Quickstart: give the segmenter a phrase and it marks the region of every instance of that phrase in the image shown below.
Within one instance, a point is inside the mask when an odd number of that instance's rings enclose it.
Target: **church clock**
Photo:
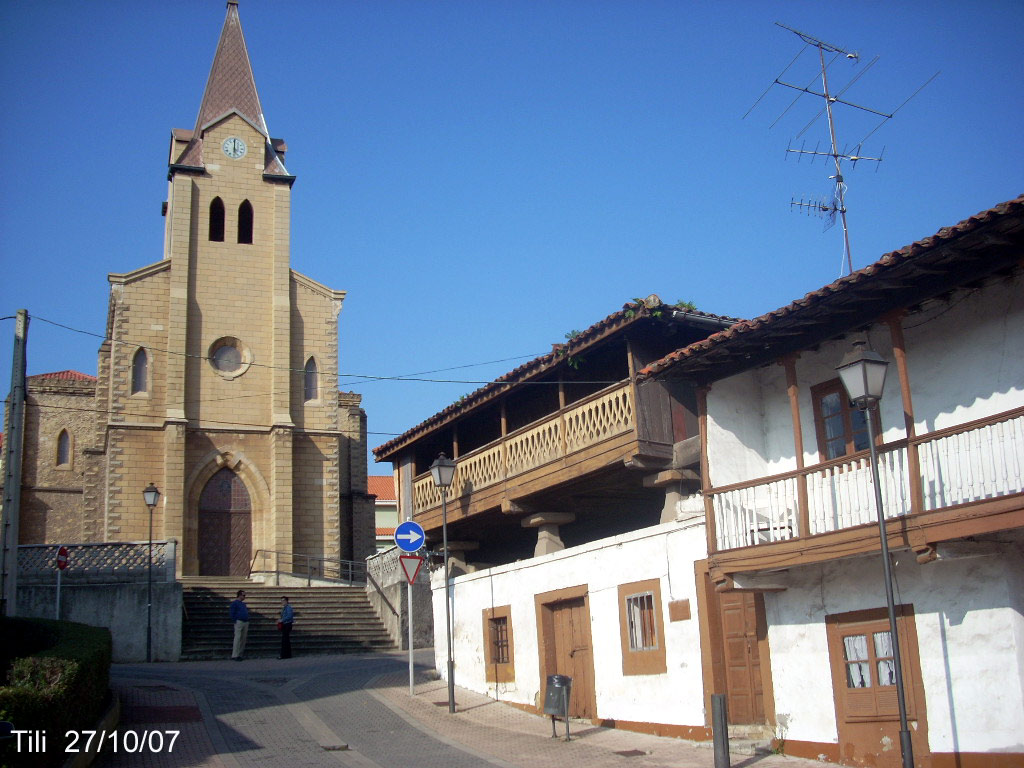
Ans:
[[[233,159],[238,159],[242,157],[246,154],[247,148],[246,144],[241,138],[235,137],[229,137],[223,141],[222,148],[224,154]]]

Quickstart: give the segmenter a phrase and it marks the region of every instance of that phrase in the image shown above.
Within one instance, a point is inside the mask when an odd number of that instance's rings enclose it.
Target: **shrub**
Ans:
[[[4,767],[59,765],[63,760],[64,735],[67,730],[93,728],[101,715],[108,696],[111,643],[110,630],[68,622],[38,619],[2,618],[0,622],[0,637],[15,639],[19,650],[31,649],[28,655],[15,657],[9,664],[6,683],[0,690],[0,720],[11,721],[17,729],[46,730],[48,751],[45,755],[16,753],[14,740],[4,743],[0,750],[0,761]]]

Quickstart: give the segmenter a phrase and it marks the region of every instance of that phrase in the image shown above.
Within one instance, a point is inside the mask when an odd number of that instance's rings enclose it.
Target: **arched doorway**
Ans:
[[[200,496],[198,512],[198,540],[199,574],[214,576],[247,576],[252,555],[251,532],[251,503],[249,494],[241,478],[232,470],[224,468],[214,474],[206,484]]]

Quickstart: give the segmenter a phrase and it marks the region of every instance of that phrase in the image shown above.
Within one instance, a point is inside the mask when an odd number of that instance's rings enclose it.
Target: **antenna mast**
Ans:
[[[828,215],[827,229],[832,225],[838,212],[842,223],[846,266],[851,274],[853,270],[845,201],[846,186],[842,172],[841,159],[851,160],[854,167],[859,159],[881,163],[882,157],[866,157],[859,154],[859,144],[852,153],[840,152],[838,147],[832,105],[837,102],[890,119],[892,115],[854,104],[832,95],[829,90],[824,52],[828,52],[857,62],[860,58],[858,52],[851,52],[776,22],[777,26],[792,32],[802,39],[807,45],[817,48],[819,56],[822,92],[817,92],[807,87],[796,86],[776,78],[774,83],[806,93],[823,98],[828,122],[831,152],[821,152],[816,148],[812,150],[787,148],[787,153],[811,156],[812,163],[815,156],[831,157],[835,167],[835,174],[829,178],[836,182],[831,199],[791,201],[791,207],[805,210],[809,214]],[[874,65],[876,58],[868,66]]]

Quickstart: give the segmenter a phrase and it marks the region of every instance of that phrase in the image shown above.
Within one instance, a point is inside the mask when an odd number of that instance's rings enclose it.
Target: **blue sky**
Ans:
[[[862,55],[858,65],[842,59],[829,68],[830,88],[838,91],[877,55],[881,58],[843,96],[881,111],[892,111],[938,70],[939,76],[869,139],[864,154],[886,153],[884,163],[846,172],[854,268],[1021,193],[1024,176],[1022,47],[1024,42],[1024,2],[695,2],[643,0],[396,0],[335,2],[242,0],[239,10],[270,133],[288,141],[288,167],[297,177],[292,200],[292,268],[349,294],[341,316],[341,386],[363,394],[373,448],[474,389],[640,296],[656,293],[668,302],[688,299],[707,312],[749,318],[777,308],[840,276],[842,231],[790,211],[790,199],[827,193],[829,169],[785,158],[787,144],[820,111],[820,101],[805,95],[770,129],[795,94],[775,86],[745,120],[742,116],[803,47],[778,21]],[[25,307],[30,312],[29,374],[72,368],[95,375],[98,339],[47,324],[44,319],[103,334],[110,272],[125,272],[161,259],[169,131],[193,126],[225,12],[221,0],[108,0],[103,2],[0,0],[0,130],[5,174],[0,189],[0,317]],[[877,125],[877,119],[837,105],[838,143],[852,146]],[[494,361],[437,374],[456,382],[364,381],[359,375],[394,376]],[[13,321],[0,321],[0,389],[8,391]],[[783,79],[815,84],[816,54],[805,50]],[[828,139],[821,119],[807,133],[808,147]]]

